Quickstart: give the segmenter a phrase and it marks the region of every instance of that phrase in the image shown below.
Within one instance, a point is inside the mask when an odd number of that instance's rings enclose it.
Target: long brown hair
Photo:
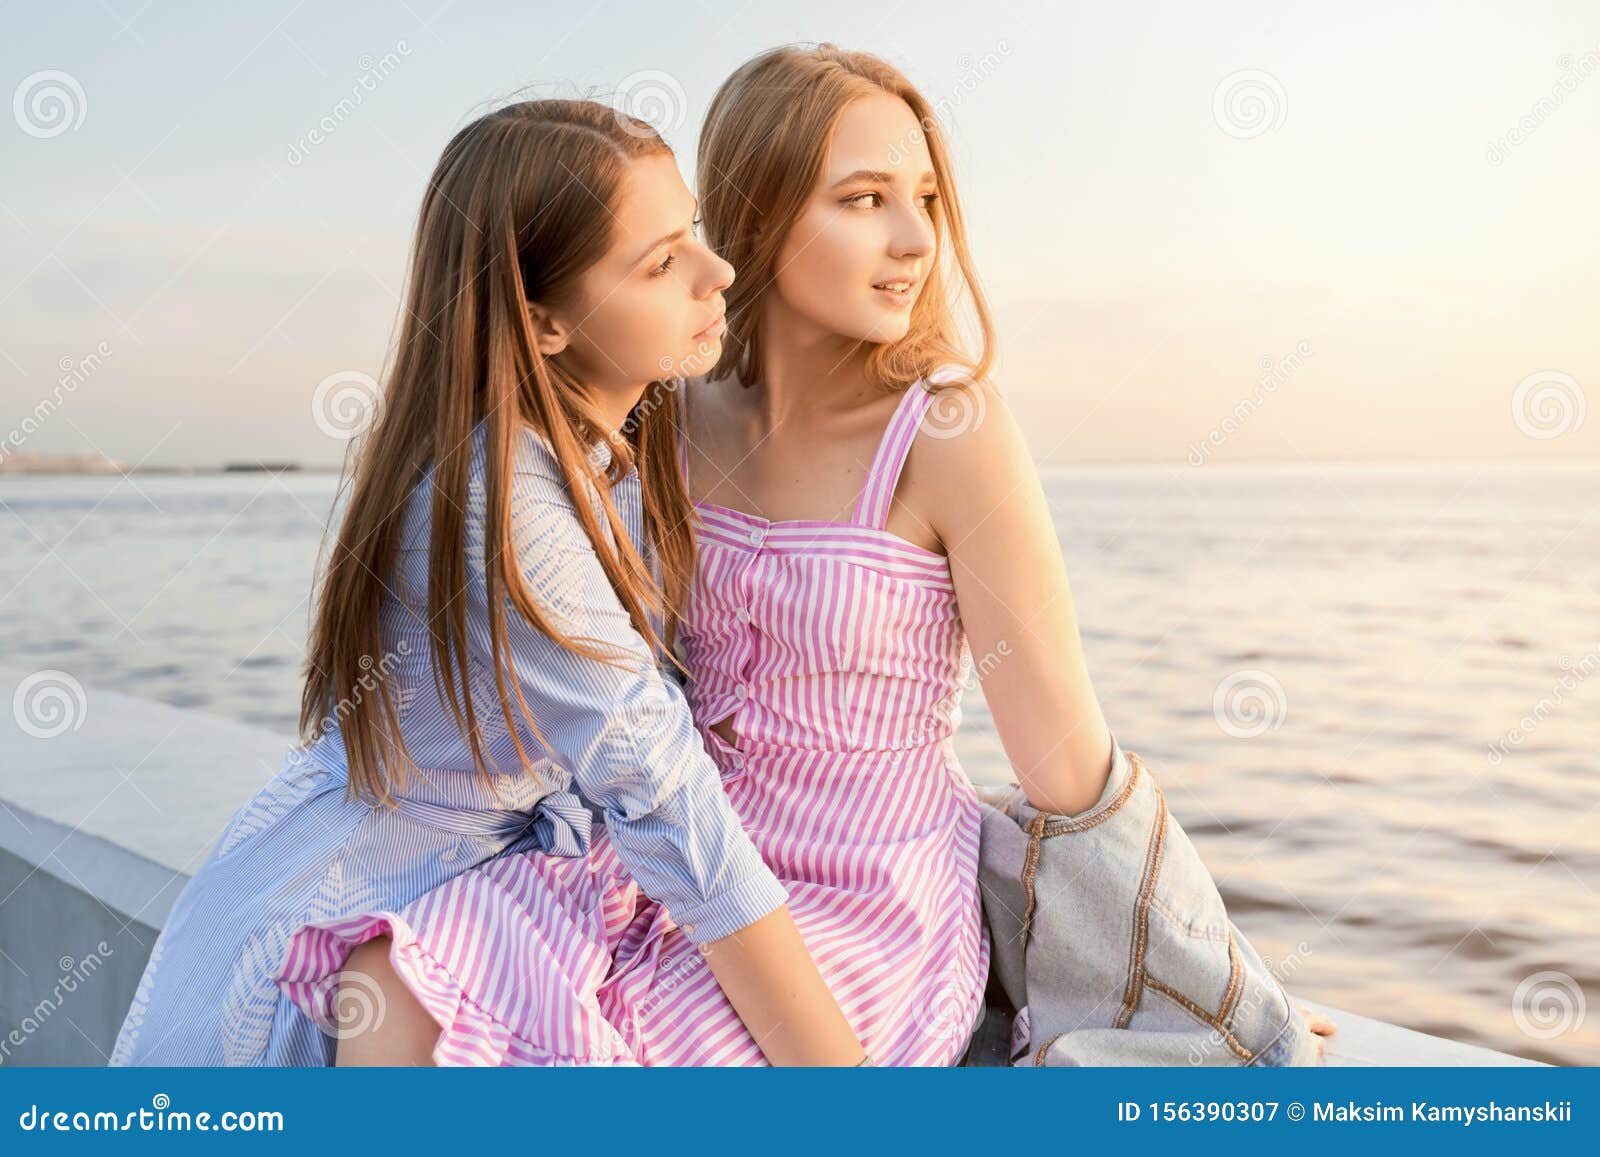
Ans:
[[[888,389],[902,388],[944,364],[959,366],[974,380],[987,374],[994,359],[995,336],[991,313],[975,271],[944,134],[931,105],[901,72],[875,55],[825,45],[781,46],[747,61],[725,81],[714,96],[699,137],[697,184],[706,243],[740,272],[725,294],[727,329],[722,356],[708,376],[715,381],[734,373],[746,387],[760,382],[763,351],[761,299],[776,277],[781,246],[819,178],[834,125],[847,105],[864,96],[885,92],[904,100],[915,116],[930,156],[940,195],[934,209],[941,253],[912,309],[909,331],[897,342],[871,343],[866,368],[869,379]],[[966,353],[954,311],[964,290],[975,319],[979,348],[976,357]]]
[[[525,423],[544,435],[552,447],[586,534],[633,625],[659,651],[669,651],[694,564],[690,509],[674,456],[678,401],[665,382],[653,382],[620,434],[611,439],[583,383],[537,348],[528,303],[557,307],[570,300],[580,275],[607,252],[613,238],[614,208],[632,159],[671,151],[649,125],[592,101],[540,100],[509,105],[467,124],[448,143],[427,185],[416,228],[400,335],[374,421],[353,451],[349,501],[319,591],[305,660],[300,732],[304,743],[318,738],[336,712],[348,763],[348,795],[387,805],[415,767],[402,739],[394,696],[370,671],[385,648],[379,615],[396,564],[406,500],[431,460],[433,473],[426,612],[436,684],[471,752],[474,772],[493,788],[483,733],[469,687],[465,541],[473,430],[484,422],[484,579],[497,706],[510,724],[512,695],[534,735],[543,741],[516,681],[506,626],[506,599],[532,625],[562,646],[603,662],[617,659],[596,641],[567,636],[536,604],[524,582],[512,544],[510,488],[513,456]],[[640,469],[645,535],[661,566],[659,587],[618,517],[609,488],[636,463]],[[605,474],[594,469],[591,447],[604,437],[613,453]],[[585,494],[596,488],[614,549]],[[524,769],[532,762],[515,727],[508,728]],[[651,625],[650,613],[664,613],[664,643]]]

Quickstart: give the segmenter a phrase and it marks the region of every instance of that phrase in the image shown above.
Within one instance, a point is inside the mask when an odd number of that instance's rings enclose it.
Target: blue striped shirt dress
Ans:
[[[474,430],[466,542],[470,681],[500,799],[475,782],[467,748],[435,690],[425,618],[432,477],[430,467],[410,495],[395,578],[382,606],[385,654],[373,661],[398,702],[404,740],[421,774],[413,776],[396,809],[345,801],[346,765],[336,711],[318,742],[291,750],[281,771],[238,811],[180,895],[154,946],[111,1056],[111,1065],[327,1065],[333,1061],[335,1038],[282,995],[275,981],[291,934],[302,926],[372,909],[397,909],[476,864],[501,853],[533,850],[566,857],[586,854],[594,816],[602,815],[620,856],[648,894],[663,902],[695,943],[718,939],[765,916],[789,898],[740,825],[695,725],[681,687],[633,628],[581,526],[549,442],[530,426],[519,431],[512,490],[513,545],[532,597],[567,631],[608,644],[630,660],[616,667],[566,651],[508,607],[506,619],[518,685],[545,739],[544,748],[517,718],[525,749],[542,756],[529,772],[518,767],[511,732],[495,692],[484,589],[484,426]],[[627,531],[644,557],[640,476],[633,469],[615,485],[612,496]],[[607,466],[611,449],[597,442],[590,461]]]

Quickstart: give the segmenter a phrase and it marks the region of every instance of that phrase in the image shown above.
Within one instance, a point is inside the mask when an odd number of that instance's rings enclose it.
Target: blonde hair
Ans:
[[[985,377],[993,363],[995,338],[991,312],[975,272],[944,134],[931,105],[903,74],[879,57],[822,44],[774,48],[746,62],[722,84],[712,101],[699,138],[697,183],[706,243],[738,270],[738,278],[726,292],[727,328],[723,354],[708,376],[715,381],[734,373],[747,387],[760,381],[763,351],[761,299],[777,275],[780,249],[819,178],[833,128],[846,106],[862,97],[884,92],[904,100],[915,116],[929,152],[940,196],[933,210],[940,243],[939,257],[911,311],[910,330],[898,341],[872,344],[866,366],[869,379],[888,389],[901,389],[946,364],[965,370],[970,380]],[[976,358],[967,354],[959,335],[955,309],[961,290],[970,299],[980,343]]]
[[[299,732],[304,743],[320,737],[335,702],[348,764],[349,795],[387,804],[412,768],[387,680],[371,696],[372,670],[384,648],[379,614],[397,558],[407,498],[431,459],[433,476],[426,610],[436,684],[470,750],[474,771],[493,789],[478,714],[469,691],[465,543],[473,430],[485,424],[485,591],[498,711],[512,720],[510,687],[524,719],[543,743],[516,681],[506,626],[506,603],[559,645],[601,661],[616,661],[613,653],[562,633],[530,596],[511,545],[511,464],[525,423],[548,437],[567,487],[576,497],[598,488],[601,516],[582,498],[574,503],[580,522],[634,627],[657,648],[669,649],[694,567],[691,510],[673,452],[678,406],[666,383],[655,381],[616,441],[606,475],[591,466],[590,447],[608,434],[583,383],[537,348],[528,303],[558,306],[570,298],[581,275],[607,252],[613,239],[614,208],[633,159],[671,151],[649,125],[588,100],[540,100],[513,104],[468,123],[446,146],[427,185],[414,238],[401,333],[376,420],[356,448],[347,510],[318,592],[305,661]],[[635,464],[640,468],[645,537],[655,548],[663,579],[658,587],[618,516],[609,487]],[[508,729],[524,769],[532,762],[515,727]],[[651,626],[649,612],[665,613],[665,645]]]

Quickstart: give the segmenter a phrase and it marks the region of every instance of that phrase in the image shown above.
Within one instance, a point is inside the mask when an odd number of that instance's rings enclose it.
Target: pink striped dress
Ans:
[[[893,413],[849,522],[769,519],[699,502],[698,569],[681,637],[690,680],[685,692],[730,799],[758,850],[788,891],[790,911],[825,980],[860,1039],[880,1066],[944,1066],[959,1063],[981,1010],[991,949],[978,890],[979,804],[952,748],[970,659],[947,559],[884,530],[899,473],[933,395],[919,383],[908,388]],[[302,929],[293,939],[279,986],[305,1010],[331,1024],[333,986],[350,948],[379,934],[392,935],[391,961],[443,1030],[433,1058],[441,1064],[761,1065],[767,1062],[697,950],[661,905],[641,892],[598,825],[585,857],[513,854],[486,861],[395,912],[368,913]],[[739,744],[727,744],[709,725],[731,716]]]

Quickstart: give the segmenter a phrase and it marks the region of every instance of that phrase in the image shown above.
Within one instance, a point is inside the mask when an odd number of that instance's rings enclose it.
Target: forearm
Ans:
[[[823,980],[785,904],[731,935],[699,946],[718,983],[770,1063],[776,1066],[855,1066],[863,1059],[864,1049]]]

